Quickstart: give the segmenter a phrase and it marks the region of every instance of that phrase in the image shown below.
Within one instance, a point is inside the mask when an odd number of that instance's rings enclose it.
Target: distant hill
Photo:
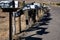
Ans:
[[[33,0],[36,2],[60,2],[60,0]],[[25,0],[29,2],[34,1],[32,0]]]
[[[24,0],[27,2],[34,2],[32,1],[39,2],[60,2],[60,0]],[[0,0],[0,1],[4,1],[6,0]],[[12,0],[8,0],[6,1],[11,1]],[[22,0],[17,0],[20,1],[24,1]]]

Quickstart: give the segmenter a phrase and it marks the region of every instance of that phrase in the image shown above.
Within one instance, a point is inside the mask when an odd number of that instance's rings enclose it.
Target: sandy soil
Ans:
[[[2,10],[0,10],[0,40],[8,40],[9,36],[9,13],[5,12],[2,12]],[[25,20],[25,16],[23,15],[21,15],[21,22],[22,20],[21,25],[21,30],[24,30],[26,26]],[[20,26],[18,25],[20,25],[19,22],[19,17],[17,17],[16,20],[16,33],[19,33]]]
[[[0,40],[6,40],[9,36],[8,37],[9,31],[9,20],[8,22],[9,18],[9,17],[8,13],[2,12],[0,9]]]

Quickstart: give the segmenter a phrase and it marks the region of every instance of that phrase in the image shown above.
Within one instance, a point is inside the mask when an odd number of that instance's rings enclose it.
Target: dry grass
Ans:
[[[8,15],[9,17],[8,13],[5,13],[0,10],[0,40],[7,40],[9,32],[8,33],[9,29],[8,25],[9,27],[9,20],[8,22],[9,18]]]
[[[9,13],[3,12],[0,10],[0,40],[8,40],[9,36]],[[21,23],[22,28],[21,26],[22,31],[26,26],[25,21],[25,16],[23,15],[21,15],[21,19],[22,23],[21,21],[22,25]],[[19,33],[19,31],[20,25],[19,27],[20,23],[19,25],[19,20],[17,16],[16,21],[16,33]]]

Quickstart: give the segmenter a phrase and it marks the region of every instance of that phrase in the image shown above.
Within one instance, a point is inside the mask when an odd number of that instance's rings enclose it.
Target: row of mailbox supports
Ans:
[[[36,9],[31,9],[25,10],[23,11],[22,9],[18,8],[2,8],[3,12],[6,11],[4,12],[9,12],[9,39],[11,40],[15,39],[15,35],[19,34],[17,33],[21,34],[21,33],[25,31],[23,30],[26,30],[31,27],[36,23],[41,20],[44,15],[44,8]],[[17,13],[17,17],[16,15]]]
[[[40,9],[28,9],[28,10],[24,10],[24,11],[21,9],[20,8],[2,8],[3,12],[9,12],[9,40],[13,40],[13,39],[16,39],[14,38],[16,34],[20,33],[21,34],[24,30],[27,30],[28,28],[32,27],[32,25],[34,25],[37,22],[42,19],[43,16],[44,16],[44,11],[43,8],[40,8]],[[16,14],[18,14],[18,16],[15,16]],[[19,9],[19,11],[17,11]],[[23,17],[24,16],[24,17]],[[17,20],[16,19],[17,19]],[[17,21],[17,22],[16,22]],[[17,32],[18,31],[18,32]]]
[[[24,11],[21,9],[19,10],[19,12],[16,13],[14,11],[18,10],[19,8],[16,8],[14,7],[14,3],[13,3],[13,7],[12,8],[2,8],[3,11],[9,12],[9,23],[10,25],[9,25],[9,38],[11,40],[15,39],[13,37],[17,34],[17,31],[19,31],[18,33],[20,33],[21,34],[22,31],[27,30],[29,28],[32,27],[32,25],[34,25],[37,22],[42,19],[43,16],[44,16],[44,11],[43,11],[43,8],[40,8],[40,9],[29,9],[29,10],[26,10]],[[18,17],[15,16],[15,14],[18,14]],[[17,23],[16,23],[16,18],[17,18]],[[18,13],[20,13],[19,15]],[[18,28],[19,30],[17,30]],[[24,4],[24,1],[23,4]],[[16,26],[16,25],[18,25]],[[19,26],[17,27],[17,26]],[[14,1],[14,0],[13,0]],[[13,15],[13,16],[12,16]]]
[[[20,10],[20,15],[17,17],[16,17],[14,12],[13,11],[12,23],[12,35],[14,38],[14,35],[18,34],[16,33],[21,33],[25,30],[26,30],[31,27],[36,23],[41,20],[44,15],[44,12],[42,8],[41,9],[37,9],[39,10],[35,9],[26,10],[24,11]],[[16,19],[17,19],[17,20],[16,21]],[[17,26],[16,27],[16,25],[17,25]]]

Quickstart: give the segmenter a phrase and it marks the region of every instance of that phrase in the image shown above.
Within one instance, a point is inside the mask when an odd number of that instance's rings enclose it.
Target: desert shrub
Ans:
[[[56,3],[56,5],[60,6],[60,3]]]

